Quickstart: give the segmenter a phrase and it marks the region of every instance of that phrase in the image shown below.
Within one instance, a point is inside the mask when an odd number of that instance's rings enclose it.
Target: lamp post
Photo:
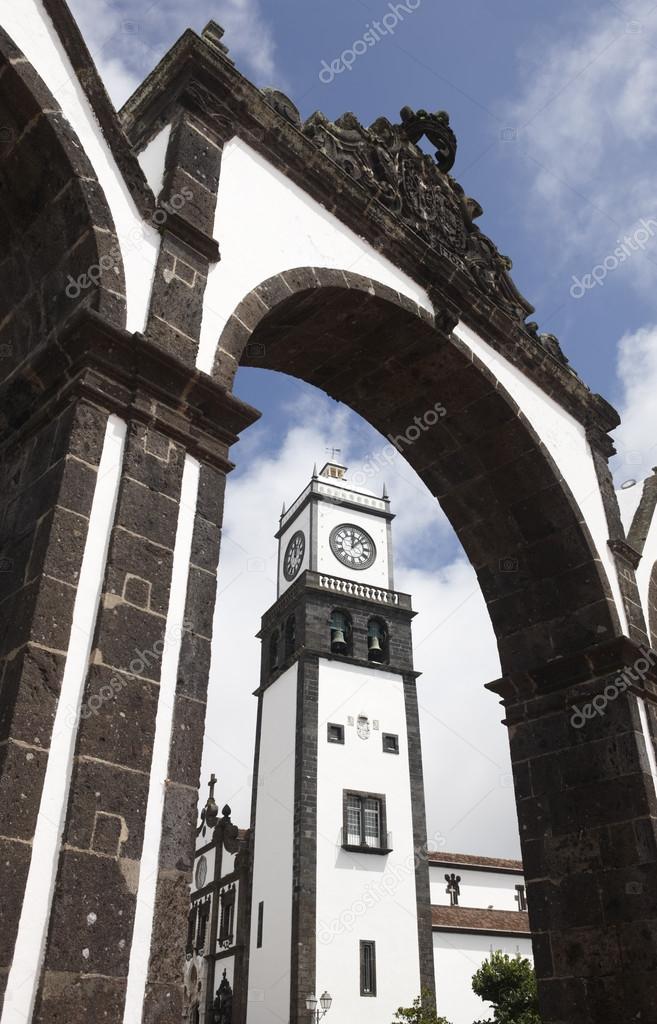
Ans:
[[[313,995],[308,995],[306,999],[306,1008],[310,1013],[311,1021],[316,1024],[322,1019],[331,1007],[332,1003],[332,996],[325,990],[319,1000],[320,1008],[317,1007],[318,999]]]

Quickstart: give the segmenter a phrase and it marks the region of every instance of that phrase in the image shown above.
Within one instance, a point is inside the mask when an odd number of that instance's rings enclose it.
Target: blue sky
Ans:
[[[514,262],[514,281],[535,307],[540,329],[557,335],[567,356],[591,389],[605,395],[624,414],[615,466],[618,480],[645,475],[657,461],[657,314],[655,310],[657,258],[657,199],[653,176],[657,146],[657,6],[646,0],[623,3],[576,0],[462,0],[457,4],[415,0],[397,15],[396,27],[326,85],[318,77],[322,68],[343,57],[371,26],[391,12],[389,0],[191,0],[186,5],[173,0],[72,0],[71,4],[117,107],[188,25],[199,32],[211,17],[226,27],[225,42],[241,71],[257,83],[286,90],[305,116],[320,108],[332,119],[351,109],[365,125],[382,115],[397,121],[401,106],[448,110],[459,145],[453,174],[485,210],[478,224]],[[396,510],[398,587],[412,591],[419,612],[415,631],[428,802],[429,832],[453,850],[509,855],[518,849],[505,738],[496,701],[481,685],[498,674],[494,638],[473,576],[443,515],[404,462],[398,459],[385,473]],[[380,438],[353,415],[296,381],[260,371],[240,370],[236,392],[263,411],[263,419],[233,451],[238,466],[230,481],[216,632],[223,659],[214,668],[203,773],[215,769],[242,822],[247,816],[257,643],[252,640],[261,613],[273,599],[274,531],[281,500],[292,501],[327,445],[338,444],[354,469],[380,448]],[[466,665],[454,652],[470,650]]]

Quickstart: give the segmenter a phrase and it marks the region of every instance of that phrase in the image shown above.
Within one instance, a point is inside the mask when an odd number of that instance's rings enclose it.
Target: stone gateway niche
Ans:
[[[617,413],[578,378],[553,335],[541,333],[510,277],[511,263],[477,225],[483,210],[455,181],[456,139],[445,113],[409,109],[364,128],[352,113],[332,122],[319,113],[304,121],[289,98],[254,86],[236,70],[216,24],[184,33],[117,115],[64,0],[27,0],[2,7],[0,213],[7,241],[1,259],[0,409],[3,486],[0,528],[0,888],[4,900],[0,956],[0,1024],[78,1024],[102,1014],[107,1024],[165,1024],[181,1020],[188,902],[224,487],[232,445],[259,414],[231,393],[239,365],[263,366],[308,381],[349,405],[399,448],[446,512],[478,576],[498,641],[503,678],[488,684],[502,699],[509,735],[542,1016],[545,1024],[610,1024],[657,1021],[657,861],[654,733],[657,674],[646,628],[649,589],[641,559],[656,558],[645,522],[646,549],[624,532],[608,468]],[[430,157],[417,144],[425,137],[437,151]],[[595,713],[602,694],[609,712]]]

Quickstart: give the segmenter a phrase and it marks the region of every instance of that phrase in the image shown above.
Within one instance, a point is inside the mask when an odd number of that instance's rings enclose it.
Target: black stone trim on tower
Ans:
[[[305,1002],[307,994],[315,991],[316,939],[317,857],[316,853],[319,661],[317,657],[304,655],[299,659],[297,683],[297,701],[295,773],[292,908],[290,1024],[299,1024],[308,1017]]]
[[[415,673],[405,673],[403,677],[410,780],[414,851],[420,973],[421,988],[429,991],[435,1000],[435,976],[432,931],[432,920],[427,843],[427,832],[419,715]]]

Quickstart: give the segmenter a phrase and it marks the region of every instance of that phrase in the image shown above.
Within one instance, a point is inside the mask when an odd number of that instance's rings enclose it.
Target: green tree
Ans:
[[[422,994],[415,999],[411,1007],[405,1008],[401,1007],[398,1009],[394,1019],[393,1024],[449,1024],[446,1018],[437,1016],[432,995],[428,990],[423,989]]]
[[[538,1008],[537,988],[534,970],[529,960],[517,956],[512,958],[496,950],[481,966],[472,978],[472,988],[476,994],[493,1005],[494,1016],[485,1021],[478,1021],[473,1024],[541,1024]]]

